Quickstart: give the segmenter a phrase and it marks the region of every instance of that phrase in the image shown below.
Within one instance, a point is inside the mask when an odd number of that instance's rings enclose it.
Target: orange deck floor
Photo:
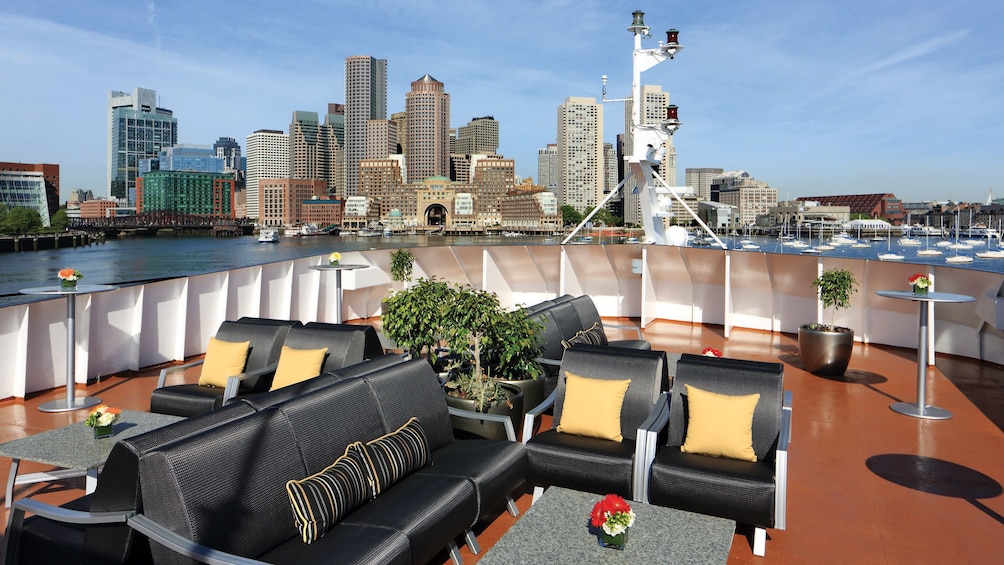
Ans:
[[[1004,386],[1004,367],[939,355],[936,366],[928,370],[928,402],[953,412],[952,420],[923,420],[897,414],[888,408],[891,403],[916,399],[915,350],[856,343],[851,366],[843,378],[821,378],[800,369],[796,336],[737,329],[725,340],[722,327],[660,322],[651,323],[644,335],[659,350],[696,353],[711,345],[730,357],[785,363],[785,388],[793,391],[793,433],[789,452],[788,527],[786,531],[769,530],[766,557],[753,557],[748,532],[742,530],[734,536],[728,563],[954,563],[987,563],[1004,561]],[[83,420],[87,410],[64,413],[39,413],[37,405],[64,395],[61,389],[24,399],[0,401],[0,441],[6,441]],[[157,380],[157,370],[152,368],[133,374],[114,375],[79,390],[78,394],[100,397],[104,403],[126,409],[149,410],[149,395]],[[16,487],[14,498],[32,496],[55,505],[82,495],[83,478]],[[515,520],[505,513],[477,534],[483,551],[493,544]],[[22,473],[46,470],[45,466],[23,462]],[[11,460],[1,458],[0,478],[6,479]],[[476,563],[477,557],[461,546],[465,563]],[[522,512],[529,506],[529,495],[517,500]],[[194,382],[198,373],[190,372],[183,378]]]

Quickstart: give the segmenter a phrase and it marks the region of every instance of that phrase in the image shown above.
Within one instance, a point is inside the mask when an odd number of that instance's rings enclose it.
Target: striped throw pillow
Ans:
[[[399,480],[429,464],[430,459],[428,442],[418,418],[413,417],[396,431],[368,442],[365,446],[365,451],[369,461],[372,479],[370,496],[374,498]]]
[[[316,541],[350,512],[365,503],[369,497],[369,470],[362,442],[357,442],[347,446],[345,453],[332,464],[321,472],[301,480],[291,480],[286,483],[286,488],[291,504],[296,527],[300,532],[302,540],[306,545]]]
[[[567,340],[560,341],[564,350],[579,344],[603,345],[603,331],[598,322],[595,322],[590,328],[578,331],[575,335]]]

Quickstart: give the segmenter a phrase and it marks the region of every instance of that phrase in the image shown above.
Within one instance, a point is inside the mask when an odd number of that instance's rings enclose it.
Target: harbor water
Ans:
[[[406,235],[368,237],[323,235],[308,237],[284,237],[277,243],[259,243],[254,236],[231,238],[189,237],[164,237],[116,239],[85,247],[0,254],[0,306],[26,302],[35,299],[18,293],[20,289],[58,284],[57,271],[71,266],[85,274],[85,284],[132,284],[167,278],[205,273],[316,255],[325,255],[333,251],[347,252],[373,249],[454,245],[558,245],[561,239],[533,237]],[[985,259],[974,256],[978,251],[999,248],[998,240],[984,241],[970,250],[958,251],[936,245],[935,238],[913,246],[902,246],[897,237],[878,242],[865,241],[870,247],[836,246],[832,249],[821,251],[818,255],[877,260],[879,254],[892,252],[904,256],[901,262],[922,265],[948,265],[945,258],[958,254],[973,256],[973,263],[950,265],[961,268],[1004,273],[1004,259]],[[736,249],[745,252],[800,254],[805,250],[783,245],[777,237],[752,237],[746,245],[757,245],[757,249]],[[596,237],[590,244],[620,243],[624,237]],[[928,248],[942,250],[942,255],[930,256],[918,255],[917,251]],[[739,238],[725,238],[724,242],[733,250],[742,246]],[[819,240],[806,243],[818,246]]]

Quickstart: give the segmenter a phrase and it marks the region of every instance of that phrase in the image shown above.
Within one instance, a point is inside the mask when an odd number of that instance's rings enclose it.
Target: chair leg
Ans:
[[[755,528],[754,533],[753,554],[762,557],[765,555],[766,538],[766,528]]]
[[[475,535],[473,531],[469,528],[465,530],[465,540],[466,544],[471,552],[475,555],[480,554],[480,547]]]
[[[450,540],[448,547],[451,560],[454,565],[462,565],[463,560],[458,547],[454,540]]]
[[[519,517],[519,510],[515,502],[511,496],[506,496],[506,504],[508,512],[514,517]]]
[[[544,489],[540,486],[535,486],[533,492],[531,501],[531,505],[535,504],[540,497],[543,493]]]

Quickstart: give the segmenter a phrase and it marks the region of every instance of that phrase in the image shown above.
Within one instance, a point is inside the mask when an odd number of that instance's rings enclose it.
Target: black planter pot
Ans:
[[[451,423],[455,431],[463,432],[487,439],[498,440],[508,440],[503,424],[491,421],[451,416]],[[510,417],[518,440],[521,434],[522,417],[524,400],[522,391],[517,387],[504,384],[502,386],[510,392],[510,401],[512,408],[503,402],[496,403],[486,411],[490,414],[502,414]],[[475,410],[474,401],[455,397],[447,394],[446,401],[448,406],[471,411]]]
[[[798,338],[801,361],[804,369],[809,372],[821,376],[843,376],[848,366],[853,352],[854,334],[852,329],[839,327],[833,331],[813,329],[808,325],[801,325],[799,329]]]
[[[523,407],[522,414],[539,405],[544,399],[544,384],[543,377],[536,379],[514,380],[499,380],[502,384],[520,389],[523,394]]]

